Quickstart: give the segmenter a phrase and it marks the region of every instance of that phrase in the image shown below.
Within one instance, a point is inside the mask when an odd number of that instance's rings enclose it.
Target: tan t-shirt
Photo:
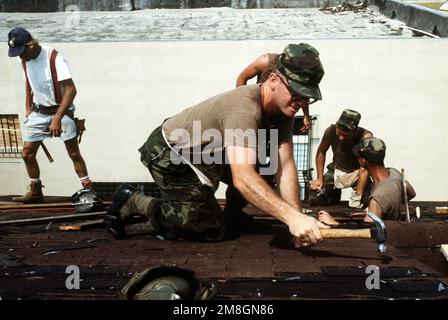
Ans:
[[[343,143],[340,142],[336,133],[336,125],[334,124],[327,128],[323,136],[322,141],[328,141],[331,147],[333,154],[333,162],[336,168],[345,172],[352,172],[360,168],[357,158],[352,151],[353,147],[357,145],[361,140],[366,133],[370,132],[370,131],[358,126],[355,137],[349,141],[346,141]]]
[[[204,153],[215,153],[222,152],[226,146],[241,146],[256,149],[259,144],[264,142],[257,140],[258,129],[274,127],[279,129],[279,141],[286,141],[292,134],[292,120],[284,116],[279,116],[268,119],[262,115],[260,85],[250,85],[236,88],[208,99],[168,119],[163,125],[164,132],[170,145],[178,149],[192,149],[193,153],[199,152]]]
[[[393,168],[388,168],[390,174],[388,178],[387,178],[377,185],[375,185],[370,196],[369,200],[373,199],[377,202],[379,206],[384,220],[399,220],[401,212],[401,204],[403,201],[404,195],[402,179],[402,174],[397,170]],[[412,188],[408,181],[406,181],[408,190]]]
[[[229,146],[239,146],[258,150],[260,146],[266,147],[269,135],[269,130],[265,130],[265,136],[261,135],[259,129],[278,128],[278,143],[292,140],[293,120],[282,115],[268,118],[263,115],[261,101],[260,85],[256,85],[242,86],[215,96],[187,109],[165,121],[162,127],[168,143],[184,158],[206,175],[212,181],[213,185],[217,185],[223,172],[223,164],[227,164],[224,149]],[[264,153],[258,151],[258,160],[263,159]],[[216,140],[210,136],[221,138]]]

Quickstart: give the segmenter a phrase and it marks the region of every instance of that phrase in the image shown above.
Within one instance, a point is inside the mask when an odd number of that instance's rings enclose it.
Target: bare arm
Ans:
[[[416,193],[412,185],[406,180],[405,182],[406,184],[406,188],[408,200],[409,200],[413,199],[416,195]]]
[[[51,135],[56,136],[61,136],[61,121],[64,115],[69,108],[72,104],[77,93],[75,85],[72,79],[68,79],[59,82],[60,86],[64,87],[64,93],[59,107],[53,119],[49,129]]]
[[[302,109],[304,114],[304,118],[303,123],[304,124],[302,128],[300,128],[300,132],[305,132],[311,129],[312,124],[309,113],[309,107],[307,104],[304,108],[303,106]]]
[[[316,180],[314,180],[310,182],[310,186],[312,190],[319,190],[323,188],[324,186],[324,169],[326,157],[326,153],[328,150],[330,146],[330,141],[326,134],[325,133],[316,153],[316,166],[317,176]]]
[[[236,86],[237,87],[248,84],[247,83],[247,81],[260,74],[269,67],[269,56],[268,54],[264,54],[258,58],[246,67],[240,74],[237,79]]]
[[[297,168],[294,161],[293,157],[293,153],[292,140],[284,143],[280,144],[279,149],[279,165],[278,170],[276,174],[276,179],[280,193],[281,197],[290,204],[301,212],[302,212],[302,206],[300,198],[300,186],[298,182],[297,175]]]
[[[382,219],[382,213],[381,209],[376,200],[372,199],[369,202],[368,210],[375,214],[375,215],[381,219]],[[374,221],[367,215],[365,215],[364,222],[366,222],[373,223]]]
[[[236,188],[243,196],[247,200],[256,207],[278,219],[288,225],[290,233],[297,238],[296,246],[307,245],[313,244],[323,239],[319,228],[328,228],[316,220],[303,214],[295,207],[277,195],[256,171],[254,163],[256,159],[256,151],[249,148],[229,146],[226,150],[230,164],[233,183]],[[241,161],[242,157],[245,161]]]
[[[369,131],[367,132],[363,135],[363,139],[365,139],[373,137],[373,134]]]

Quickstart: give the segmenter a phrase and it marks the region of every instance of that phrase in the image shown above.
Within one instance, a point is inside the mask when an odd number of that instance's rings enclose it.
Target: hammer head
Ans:
[[[376,229],[374,233],[375,239],[377,240],[378,244],[378,251],[382,253],[386,252],[386,243],[385,245],[386,237],[386,230],[384,222],[378,217],[374,214],[368,210],[367,211],[367,215],[374,221]]]

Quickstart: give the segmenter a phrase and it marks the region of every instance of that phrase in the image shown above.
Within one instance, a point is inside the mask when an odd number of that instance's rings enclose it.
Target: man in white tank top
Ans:
[[[26,96],[25,108],[24,143],[22,154],[30,180],[30,191],[23,196],[12,199],[24,203],[34,203],[43,202],[42,184],[40,178],[40,171],[36,158],[36,154],[44,139],[52,137],[59,137],[64,141],[68,155],[73,162],[75,170],[80,179],[83,188],[89,188],[91,184],[85,163],[78,146],[78,132],[73,113],[75,109],[73,102],[77,92],[67,61],[55,50],[46,46],[41,46],[37,40],[26,30],[22,28],[13,28],[8,35],[9,57],[16,57],[22,67],[25,80]]]

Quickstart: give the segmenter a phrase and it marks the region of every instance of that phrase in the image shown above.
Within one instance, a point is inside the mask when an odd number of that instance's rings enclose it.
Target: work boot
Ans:
[[[42,183],[40,180],[36,182],[31,182],[29,186],[28,187],[29,191],[23,196],[17,197],[12,198],[12,202],[13,201],[21,202],[25,204],[39,203],[43,203],[44,199],[42,191],[43,185],[42,187]]]
[[[105,229],[117,240],[125,239],[127,235],[126,236],[125,223],[121,216],[120,209],[123,207],[133,193],[134,194],[137,190],[133,187],[126,184],[122,184],[118,186],[113,197],[113,202],[107,212],[103,222]]]
[[[361,208],[363,207],[362,200],[362,194],[360,194],[355,191],[354,190],[351,194],[349,201],[349,207],[354,208]]]

